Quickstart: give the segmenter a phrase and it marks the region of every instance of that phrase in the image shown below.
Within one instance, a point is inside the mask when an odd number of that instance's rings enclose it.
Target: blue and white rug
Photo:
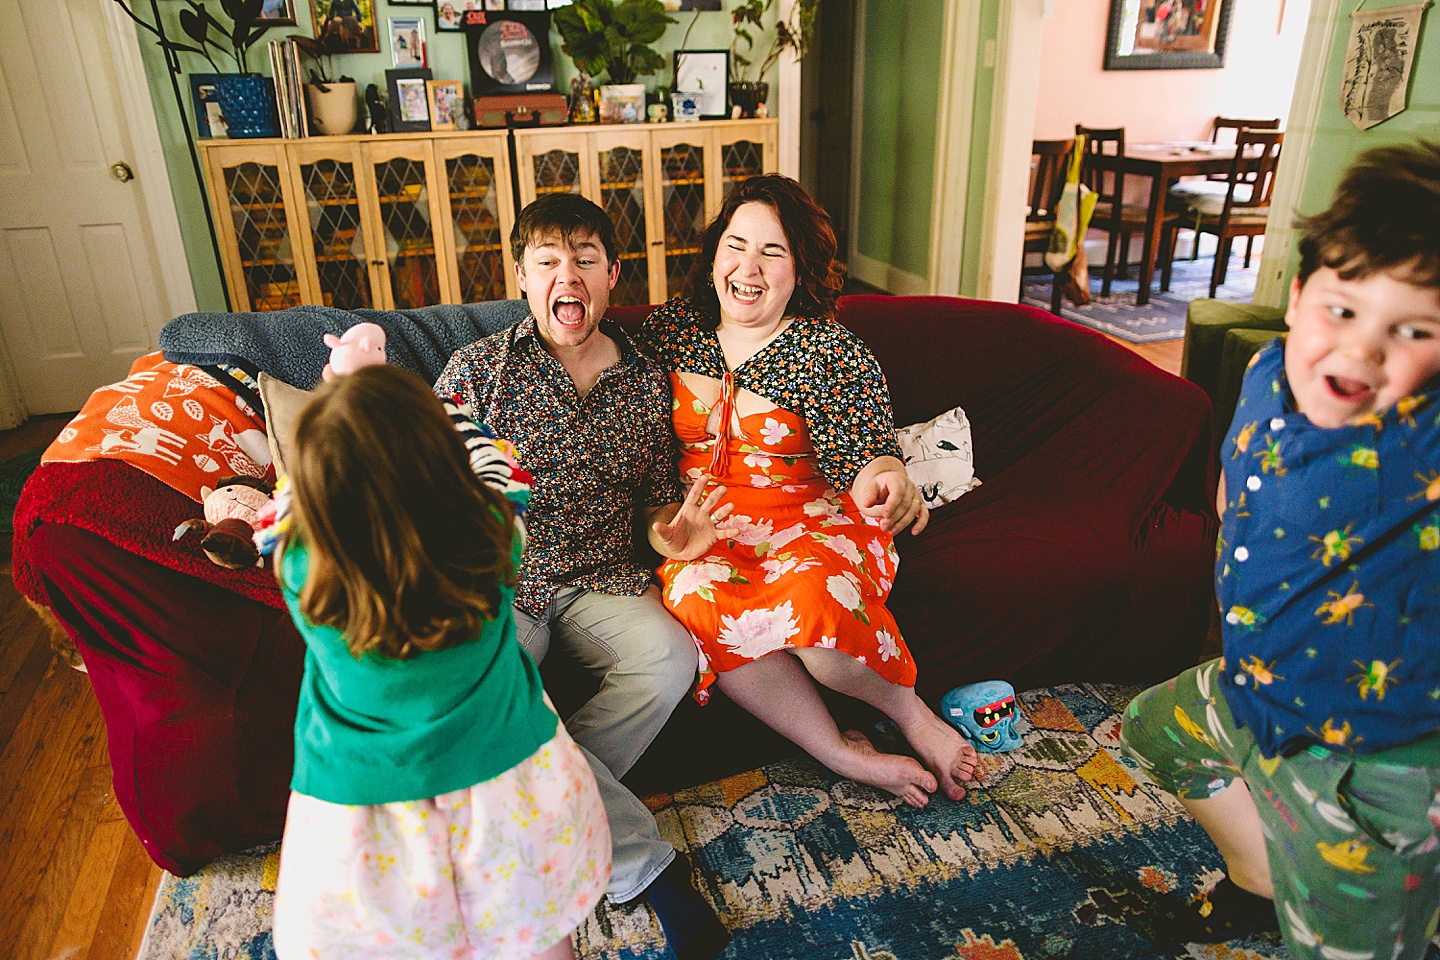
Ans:
[[[1091,303],[1079,308],[1068,300],[1063,300],[1061,315],[1067,319],[1132,343],[1146,343],[1183,338],[1187,308],[1190,300],[1209,296],[1209,284],[1214,257],[1202,257],[1198,260],[1178,259],[1173,266],[1171,291],[1159,293],[1159,273],[1157,269],[1149,303],[1137,307],[1138,269],[1131,265],[1131,279],[1112,281],[1111,296],[1101,297],[1101,268],[1092,266],[1090,277]],[[1217,299],[1250,303],[1253,297],[1259,262],[1258,252],[1252,260],[1252,269],[1243,267],[1243,247],[1242,243],[1233,254],[1227,272],[1227,281],[1216,290]],[[1048,310],[1051,296],[1051,277],[1044,275],[1026,278],[1022,303]]]
[[[984,757],[981,787],[957,804],[941,797],[918,811],[876,790],[838,778],[804,757],[673,794],[648,798],[664,834],[693,859],[701,889],[735,937],[726,960],[1176,960],[1281,960],[1288,955],[1276,934],[1214,946],[1157,949],[1148,937],[1155,921],[1219,879],[1221,862],[1215,847],[1175,801],[1150,783],[1118,750],[1119,716],[1137,689],[1102,685],[1067,685],[1022,693],[1019,726],[1025,745],[1012,753]],[[193,878],[164,878],[138,960],[273,960],[269,928],[278,857],[274,846],[216,862]],[[624,909],[601,906],[579,931],[579,954],[589,960],[672,960],[649,907]]]

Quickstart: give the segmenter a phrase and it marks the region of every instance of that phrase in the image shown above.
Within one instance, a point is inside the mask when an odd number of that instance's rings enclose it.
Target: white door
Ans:
[[[114,0],[0,0],[0,137],[0,332],[13,367],[21,404],[31,415],[78,410],[94,387],[125,378],[134,358],[153,350],[167,303],[139,183],[118,179],[115,172],[137,169],[102,6]]]

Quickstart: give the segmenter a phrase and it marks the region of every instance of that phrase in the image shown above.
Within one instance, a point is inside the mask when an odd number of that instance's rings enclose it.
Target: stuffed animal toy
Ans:
[[[942,715],[966,737],[978,751],[993,753],[1009,751],[1022,745],[1023,737],[1014,728],[1016,717],[1015,693],[1012,685],[1005,681],[993,680],[963,685],[952,690],[942,698]]]
[[[251,477],[223,477],[215,490],[205,492],[203,502],[204,520],[192,519],[185,521],[176,528],[172,539],[178,541],[191,530],[198,529],[203,533],[201,547],[212,562],[228,569],[243,569],[260,565],[260,555],[253,541],[253,529],[258,514],[270,501],[272,488],[269,484]]]
[[[329,381],[335,376],[351,373],[364,366],[387,363],[386,346],[386,332],[377,324],[365,322],[349,327],[341,337],[328,333],[323,336],[324,345],[331,349],[330,360],[322,371],[322,379]]]

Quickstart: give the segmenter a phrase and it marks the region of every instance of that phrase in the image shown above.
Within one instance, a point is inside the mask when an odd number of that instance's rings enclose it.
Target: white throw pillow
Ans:
[[[982,483],[975,475],[971,427],[964,410],[957,407],[925,423],[910,425],[897,431],[904,462],[910,477],[920,490],[927,506],[932,509],[951,502]]]

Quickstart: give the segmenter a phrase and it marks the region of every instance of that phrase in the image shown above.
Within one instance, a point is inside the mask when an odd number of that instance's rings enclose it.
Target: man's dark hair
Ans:
[[[529,246],[537,245],[557,236],[568,246],[573,248],[580,242],[591,237],[596,238],[604,249],[607,259],[607,267],[618,261],[614,225],[603,210],[591,200],[577,194],[565,193],[545,194],[529,204],[521,211],[511,232],[510,243],[515,262],[523,265],[524,250]]]
[[[797,181],[779,174],[767,174],[746,179],[733,190],[704,234],[701,251],[688,282],[688,294],[700,312],[713,323],[719,322],[719,302],[712,275],[719,243],[739,207],[748,202],[762,203],[774,210],[789,244],[796,275],[796,287],[786,308],[786,314],[799,317],[833,317],[844,280],[844,266],[836,260],[837,242],[827,213],[809,195]]]
[[[1440,287],[1440,144],[1421,140],[1410,143],[1374,148],[1360,155],[1345,172],[1329,208],[1320,214],[1299,219],[1301,257],[1298,278],[1302,285],[1320,267],[1331,267],[1344,279],[1362,278],[1378,271],[1400,270],[1406,282],[1425,287]]]

